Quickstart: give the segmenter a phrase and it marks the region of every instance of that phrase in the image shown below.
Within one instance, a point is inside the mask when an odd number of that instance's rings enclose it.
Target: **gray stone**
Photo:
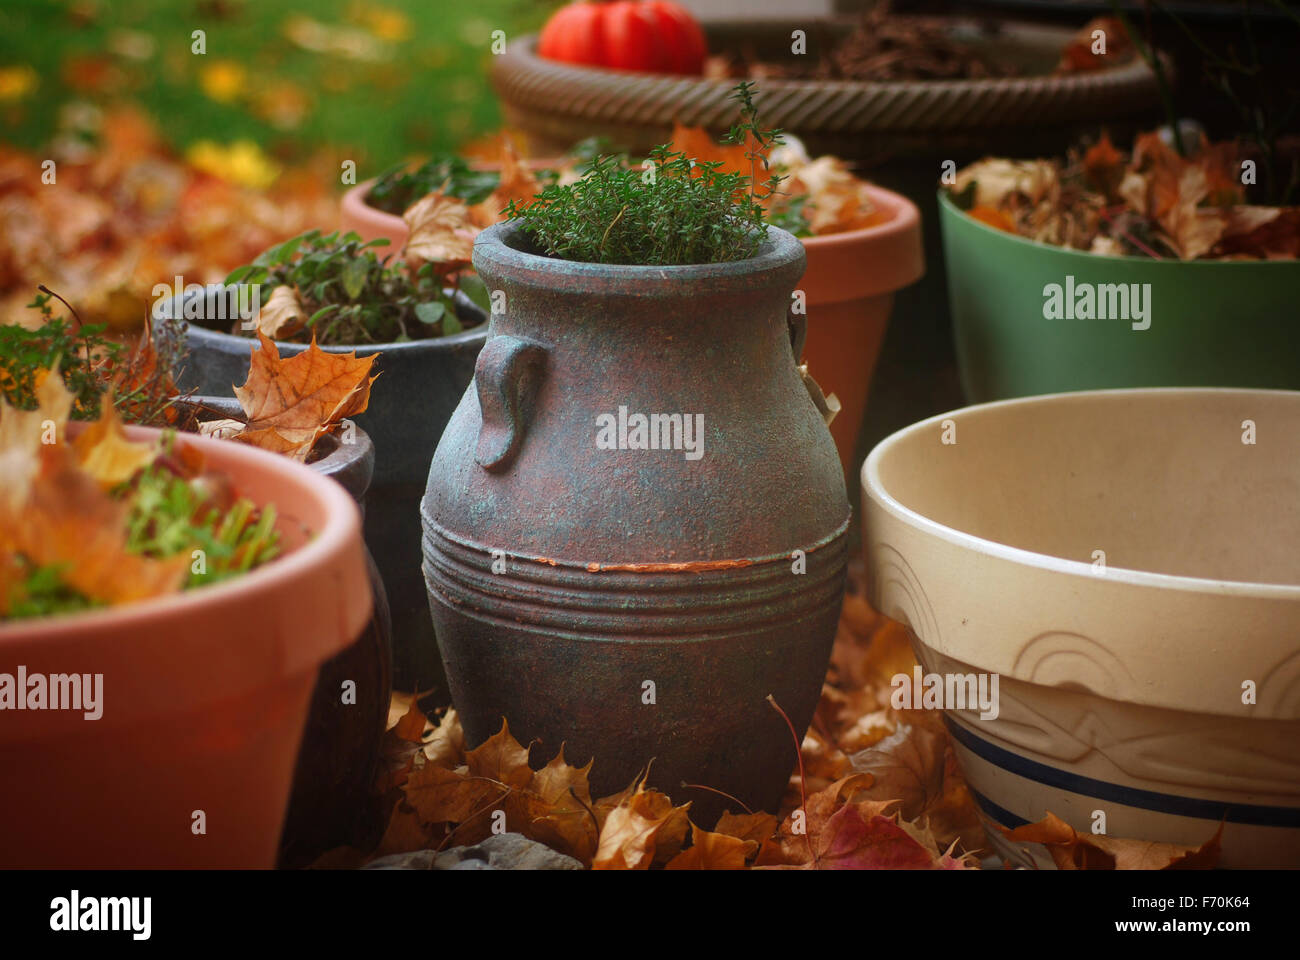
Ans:
[[[555,851],[518,833],[508,833],[492,836],[474,846],[454,847],[441,852],[426,850],[387,856],[368,863],[364,869],[392,870],[583,870],[583,866],[578,860]]]
[[[513,870],[582,870],[583,866],[578,860],[555,851],[518,833],[507,833],[492,836],[474,846],[451,848],[438,856],[433,869],[456,869],[461,870],[484,869]]]
[[[410,870],[425,870],[432,869],[438,854],[433,850],[422,850],[413,852],[390,855],[373,861],[365,865],[362,869],[385,870],[403,869]]]

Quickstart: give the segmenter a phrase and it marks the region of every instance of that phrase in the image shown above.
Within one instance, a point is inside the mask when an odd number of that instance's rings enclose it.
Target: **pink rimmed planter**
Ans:
[[[873,204],[889,218],[885,222],[868,228],[823,236],[801,238],[807,257],[807,269],[799,285],[807,297],[808,323],[802,357],[824,391],[835,392],[843,407],[829,427],[847,476],[856,474],[855,449],[864,418],[869,387],[897,291],[917,281],[925,273],[919,210],[906,196],[872,185],[866,189]]]
[[[183,435],[176,442],[199,449],[210,466],[229,476],[241,494],[258,505],[275,504],[285,553],[271,563],[226,582],[130,605],[0,625],[0,673],[102,675],[102,715],[93,721],[72,710],[5,711],[0,727],[0,764],[12,788],[0,792],[0,864],[9,867],[82,868],[167,867],[273,867],[296,758],[320,664],[354,642],[372,615],[358,507],[340,485],[287,458],[229,442]],[[128,427],[129,438],[153,443],[159,431]]]

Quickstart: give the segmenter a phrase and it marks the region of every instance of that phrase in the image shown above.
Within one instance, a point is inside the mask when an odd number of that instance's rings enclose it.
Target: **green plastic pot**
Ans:
[[[938,199],[958,359],[964,393],[971,403],[1058,392],[1111,388],[1203,386],[1300,389],[1300,261],[1182,261],[1096,255],[1038,243],[991,227],[967,216],[941,190]],[[1137,290],[1150,293],[1146,320],[1117,308],[1106,319],[1047,319],[1048,285],[1073,286],[1077,299],[1085,288],[1103,292],[1108,308],[1124,306],[1104,285],[1140,285]]]

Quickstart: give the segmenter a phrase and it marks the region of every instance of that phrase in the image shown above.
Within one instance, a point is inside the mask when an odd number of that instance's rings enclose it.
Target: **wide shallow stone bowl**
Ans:
[[[995,823],[1012,827],[1053,812],[1084,832],[1103,822],[1108,835],[1198,845],[1224,824],[1222,866],[1300,866],[1300,413],[1300,392],[1222,389],[1143,389],[1056,394],[974,406],[912,425],[879,443],[863,465],[864,530],[873,604],[907,626],[926,674],[998,674],[997,712],[949,700],[943,704],[959,761],[984,814]],[[1017,863],[1043,859],[1041,848],[1014,848],[989,824],[997,852]]]

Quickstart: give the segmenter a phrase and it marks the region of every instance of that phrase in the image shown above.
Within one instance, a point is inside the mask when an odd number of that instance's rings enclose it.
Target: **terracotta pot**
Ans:
[[[29,674],[102,674],[102,716],[94,721],[73,710],[5,711],[0,728],[0,765],[17,789],[0,791],[0,864],[10,867],[270,867],[274,864],[295,762],[319,665],[353,642],[372,615],[357,506],[340,486],[285,458],[232,443],[187,435],[177,442],[194,445],[253,502],[276,504],[286,555],[232,581],[113,609],[0,625],[0,669],[12,675],[20,664]],[[158,431],[129,427],[132,439],[152,442]],[[206,833],[196,833],[200,810]]]
[[[366,412],[354,418],[357,426],[368,434],[376,447],[375,471],[366,518],[366,539],[377,561],[387,589],[393,622],[394,686],[405,691],[444,688],[420,573],[419,532],[414,522],[429,466],[441,432],[473,375],[474,361],[488,334],[482,311],[465,297],[458,297],[458,315],[469,328],[452,336],[390,344],[322,347],[328,353],[380,354],[373,368],[380,374]],[[233,396],[233,386],[246,381],[253,340],[190,323],[186,327],[188,355],[177,379],[180,387],[204,395]],[[203,317],[236,316],[229,303],[219,312],[216,294],[205,298]],[[276,342],[281,357],[290,357],[308,348],[303,343]],[[166,311],[183,311],[184,300],[167,302]]]
[[[991,821],[1010,828],[1052,813],[1090,833],[1102,810],[1108,835],[1200,846],[1224,823],[1221,864],[1228,867],[1300,867],[1300,536],[1300,392],[1226,389],[1139,389],[1058,394],[970,407],[914,424],[877,445],[863,467],[864,534],[874,606],[907,625],[926,673],[998,675],[997,714],[958,704],[944,711],[959,760],[976,800]],[[1044,852],[1010,844],[990,825],[989,842],[1012,863],[1050,863]]]
[[[354,231],[365,241],[377,239],[387,239],[391,242],[386,251],[397,253],[403,249],[410,231],[403,218],[371,206],[365,200],[377,180],[373,178],[352,187],[344,193],[340,203],[340,230],[344,232]]]
[[[369,548],[364,554],[375,606],[370,621],[354,643],[322,664],[313,693],[302,747],[299,752],[281,842],[278,866],[292,868],[307,866],[326,851],[346,844],[366,850],[374,839],[364,835],[371,792],[392,693],[391,619],[384,584]],[[348,443],[331,434],[317,440],[316,457],[308,465],[314,472],[337,481],[363,509],[374,466],[374,448],[368,434],[356,427]],[[235,398],[192,396],[188,401],[200,409],[199,419],[242,418],[242,409]],[[351,683],[350,696],[344,697],[345,684]]]
[[[355,231],[365,242],[374,239],[387,239],[391,242],[387,250],[397,253],[402,250],[409,235],[409,230],[404,219],[399,215],[389,213],[367,204],[367,196],[379,178],[373,178],[352,187],[344,193],[340,203],[340,231]],[[565,162],[564,157],[558,156],[529,160],[523,164],[534,172],[557,168]],[[471,168],[477,170],[500,170],[501,163],[476,161],[470,163]]]
[[[856,445],[862,427],[870,381],[892,307],[894,292],[918,280],[925,271],[918,208],[902,195],[873,186],[867,189],[873,203],[890,218],[887,222],[865,229],[802,239],[807,257],[807,269],[798,286],[807,296],[808,326],[802,357],[823,390],[837,394],[843,408],[829,426],[847,476],[856,475]]]
[[[535,739],[534,762],[550,759],[563,743],[570,762],[596,761],[590,779],[597,794],[621,789],[653,758],[649,780],[692,807],[704,824],[724,806],[716,794],[683,788],[682,782],[722,789],[755,808],[775,809],[796,758],[789,729],[765,699],[771,693],[802,733],[818,699],[842,600],[849,518],[843,475],[830,435],[796,371],[787,318],[791,292],[805,265],[798,240],[777,229],[756,257],[742,262],[664,268],[573,263],[533,254],[516,228],[504,223],[481,234],[473,261],[490,288],[506,291],[507,313],[495,316],[474,379],[438,445],[423,503],[425,574],[443,662],[471,746],[498,731],[504,715],[522,743]],[[689,415],[703,442],[669,433],[669,449],[598,449],[598,430],[625,414]]]

